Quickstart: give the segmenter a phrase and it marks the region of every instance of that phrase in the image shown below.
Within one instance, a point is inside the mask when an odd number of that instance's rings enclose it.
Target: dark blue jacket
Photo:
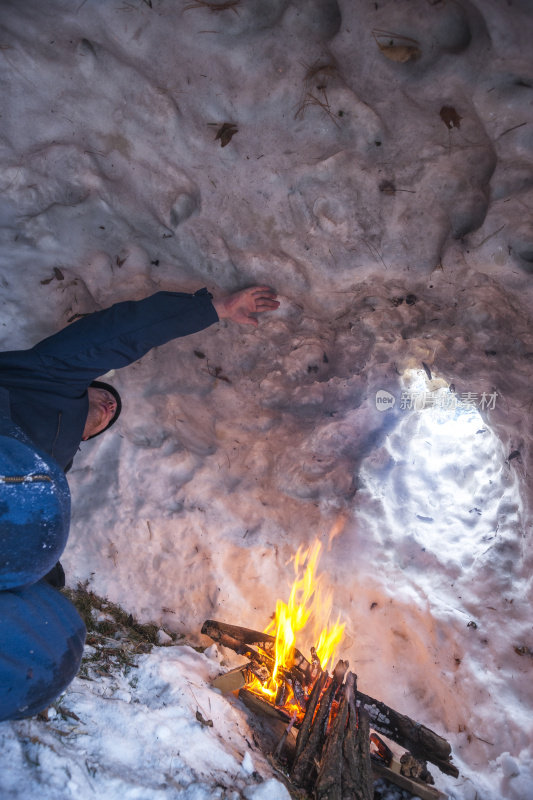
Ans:
[[[125,366],[139,359],[152,348],[172,340],[202,330],[219,320],[206,288],[194,294],[160,292],[140,301],[122,302],[83,318],[27,350],[0,353],[0,386],[9,389],[11,418],[39,447],[54,458],[64,469],[68,467],[79,447],[88,413],[88,386],[96,378],[111,370]]]

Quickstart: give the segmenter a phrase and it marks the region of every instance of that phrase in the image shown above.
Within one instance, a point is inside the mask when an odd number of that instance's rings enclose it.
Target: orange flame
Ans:
[[[303,631],[308,625],[312,627],[312,638],[322,668],[326,669],[335,656],[337,647],[342,639],[345,625],[340,623],[339,618],[331,625],[332,593],[322,590],[322,578],[316,574],[321,548],[321,542],[317,540],[307,549],[299,548],[294,559],[294,565],[296,576],[291,590],[288,602],[277,600],[275,619],[264,631],[275,635],[275,665],[270,679],[264,684],[256,680],[246,688],[268,696],[274,702],[283,681],[280,671],[292,667],[297,634]],[[285,706],[294,709],[289,696],[285,702]],[[307,633],[307,639],[311,638]]]

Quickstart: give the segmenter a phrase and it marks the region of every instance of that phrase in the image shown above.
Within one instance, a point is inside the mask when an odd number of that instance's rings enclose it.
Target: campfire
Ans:
[[[201,631],[216,642],[233,650],[247,659],[245,664],[216,678],[213,684],[223,692],[235,691],[251,710],[285,721],[286,726],[274,755],[287,766],[291,783],[309,792],[318,800],[371,800],[374,796],[374,780],[383,777],[424,800],[437,800],[445,796],[430,785],[435,782],[427,767],[428,761],[445,773],[457,777],[459,772],[451,760],[451,748],[448,742],[430,729],[363,693],[357,688],[357,676],[349,670],[348,661],[337,659],[336,652],[342,641],[345,626],[338,619],[331,624],[332,595],[323,591],[321,577],[316,575],[321,546],[318,541],[306,551],[299,549],[295,557],[296,576],[288,602],[278,601],[273,622],[262,632],[211,620],[205,622]],[[310,661],[296,646],[296,636],[311,629],[315,646],[310,648]],[[405,750],[399,757],[392,752],[393,741]]]

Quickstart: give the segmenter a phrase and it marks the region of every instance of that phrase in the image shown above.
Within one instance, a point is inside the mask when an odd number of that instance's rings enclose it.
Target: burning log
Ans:
[[[343,762],[342,756],[346,725],[348,720],[349,707],[345,693],[341,702],[325,743],[315,784],[315,794],[316,800],[342,800],[342,790],[341,779]]]
[[[288,678],[288,682],[291,687],[293,691],[294,696],[297,703],[303,711],[305,711],[307,702],[307,696],[303,687],[301,683],[296,679],[292,680]]]
[[[373,777],[370,756],[370,745],[368,716],[364,709],[357,710],[355,705],[356,677],[353,673],[348,673],[346,683],[342,685],[348,662],[339,662],[330,680],[325,672],[316,681],[297,740],[295,757],[290,777],[294,783],[307,789],[314,787],[315,800],[341,800],[346,797],[355,800],[373,800]],[[327,725],[336,697],[340,702],[329,731]]]
[[[316,770],[315,764],[319,757],[325,738],[325,730],[329,717],[333,697],[336,687],[335,683],[331,681],[319,700],[318,709],[312,722],[306,744],[301,749],[300,755],[294,761],[290,776],[292,781],[299,786],[310,786],[314,781]],[[325,673],[327,682],[327,673]]]
[[[343,744],[343,767],[341,777],[341,784],[343,792],[343,797],[352,797],[356,800],[373,800],[373,775],[370,757],[370,742],[368,714],[361,707],[357,712],[355,700],[357,689],[356,682],[357,676],[350,672],[347,677],[345,690],[346,700],[349,709],[348,724]]]
[[[299,758],[302,751],[307,743],[312,723],[321,694],[328,676],[328,672],[322,672],[318,677],[315,683],[308,702],[305,715],[300,727],[296,742],[295,763]]]
[[[275,637],[269,634],[213,620],[205,620],[200,633],[207,635],[216,642],[231,649],[252,661],[266,666],[272,671],[274,660]],[[315,676],[316,670],[299,650],[295,649],[294,654],[294,662],[290,671],[300,684],[308,685]],[[260,651],[250,646],[255,645],[260,648]]]
[[[325,690],[318,700],[318,707],[315,716],[308,706],[302,727],[307,717],[309,721],[306,727],[310,730],[305,745],[299,747],[297,742],[296,749],[298,754],[295,758],[291,773],[291,778],[297,785],[308,786],[314,784],[316,768],[315,764],[319,761],[325,740],[333,702],[338,691],[343,681],[346,670],[348,666],[348,662],[339,661]],[[327,673],[322,673],[325,677],[324,684],[327,684],[328,677]],[[328,739],[332,738],[330,732]]]

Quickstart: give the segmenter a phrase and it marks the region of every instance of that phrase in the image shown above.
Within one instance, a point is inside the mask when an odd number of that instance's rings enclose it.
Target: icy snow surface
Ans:
[[[162,290],[208,288],[217,295],[258,282],[274,285],[283,303],[254,329],[224,323],[158,349],[110,378],[124,396],[123,416],[109,434],[83,446],[70,475],[74,512],[71,536],[63,561],[70,586],[81,580],[140,617],[197,637],[205,617],[262,629],[293,579],[291,560],[298,546],[322,538],[326,552],[321,562],[348,630],[343,650],[365,691],[448,737],[461,775],[457,781],[434,771],[437,785],[458,800],[532,800],[533,790],[531,523],[532,412],[533,128],[533,3],[529,0],[245,0],[218,12],[192,0],[3,0],[0,4],[0,215],[1,345],[6,349],[29,346],[79,314]],[[270,794],[243,777],[244,737],[232,745],[195,722],[181,676],[187,654],[169,648],[142,658],[143,696],[133,705],[111,687],[74,684],[66,699],[86,725],[79,745],[41,747],[35,764],[21,755],[18,735],[35,723],[2,724],[1,780],[10,798],[221,797],[218,780],[251,798],[284,796],[278,782]],[[406,408],[416,386],[437,394],[428,372],[476,403],[482,416],[463,425],[465,415]],[[237,725],[234,708],[201,685],[202,706],[216,707],[219,734]],[[380,48],[412,41],[420,58],[402,63]],[[237,132],[223,148],[215,136],[224,122]],[[376,392],[393,394],[395,407],[378,411]],[[198,664],[198,683],[211,669],[208,658],[190,655]],[[165,706],[153,696],[153,686],[164,684]]]
[[[269,774],[271,770],[265,758],[256,751],[250,756],[252,735],[238,710],[210,687],[209,680],[220,672],[216,647],[206,656],[187,646],[162,648],[139,658],[138,667],[122,677],[117,675],[92,682],[77,677],[46,726],[31,719],[17,724],[20,739],[14,740],[4,724],[0,730],[2,753],[2,799],[29,798],[104,797],[108,800],[128,798],[179,798],[183,800],[240,800],[291,800],[287,789]]]

